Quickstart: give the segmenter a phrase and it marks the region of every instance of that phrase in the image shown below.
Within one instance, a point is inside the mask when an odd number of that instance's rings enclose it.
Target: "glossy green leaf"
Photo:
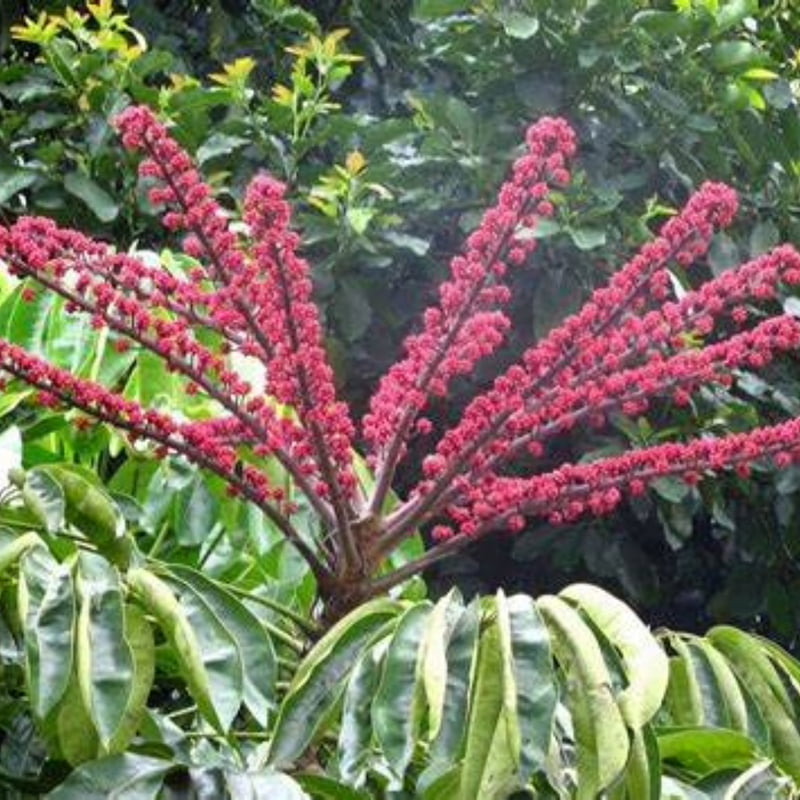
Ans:
[[[401,788],[403,776],[413,754],[421,715],[420,710],[423,694],[419,673],[420,654],[426,623],[431,612],[431,605],[426,603],[412,605],[400,618],[392,636],[384,659],[381,679],[372,704],[372,724],[376,740],[397,779],[397,788]]]
[[[702,728],[661,729],[658,734],[658,747],[665,766],[671,769],[679,768],[682,775],[689,774],[696,780],[712,773],[729,769],[744,770],[762,758],[754,744],[745,734],[730,730]]]
[[[302,661],[296,672],[281,706],[268,756],[269,763],[278,766],[289,764],[305,750],[326,713],[340,696],[345,679],[352,669],[357,655],[390,620],[397,616],[401,605],[386,598],[379,598],[363,605],[335,624]]]
[[[537,600],[537,605],[550,631],[553,651],[566,679],[566,705],[572,717],[577,753],[577,800],[593,798],[617,779],[624,769],[629,753],[629,741],[624,719],[613,695],[612,680],[595,636],[577,612],[564,601],[556,597],[545,595]]]
[[[415,0],[414,4],[413,13],[414,17],[421,20],[432,19],[457,13],[467,10],[470,6],[469,0]]]
[[[431,745],[430,754],[434,766],[438,763],[442,769],[450,765],[458,753],[466,730],[473,665],[477,652],[480,617],[480,609],[477,597],[463,611],[455,624],[446,651],[447,675],[441,721],[437,735]]]
[[[13,424],[0,433],[0,489],[6,486],[9,481],[9,471],[20,467],[22,462],[22,439],[19,428]]]
[[[617,703],[627,724],[634,729],[640,729],[654,716],[660,707],[667,688],[669,673],[668,657],[659,644],[639,618],[626,604],[598,587],[587,584],[574,584],[561,591],[560,596],[576,604],[607,638],[621,655],[628,684],[617,696]]]
[[[82,172],[75,171],[68,174],[64,178],[64,188],[68,192],[82,201],[101,222],[111,222],[118,216],[119,207],[111,196],[93,180]]]
[[[0,335],[5,339],[36,355],[43,355],[46,342],[45,334],[50,313],[56,301],[51,294],[44,292],[31,282],[25,281],[16,288],[0,307]],[[26,299],[26,290],[34,289],[34,299]]]
[[[536,771],[542,768],[550,748],[554,718],[558,696],[558,686],[554,669],[548,632],[532,598],[525,595],[514,595],[506,600],[510,639],[510,651],[507,655],[514,677],[516,692],[516,704],[520,741],[520,773],[522,780],[526,780]]]
[[[725,72],[740,71],[753,66],[764,64],[768,59],[764,52],[751,43],[743,40],[735,41],[731,40],[717,43],[711,50],[710,58],[712,66],[716,69]]]
[[[371,800],[372,795],[357,790],[323,775],[298,774],[294,777],[298,784],[307,791],[313,800]]]
[[[267,715],[274,706],[275,681],[277,677],[277,660],[272,640],[256,616],[236,598],[219,585],[202,574],[187,567],[175,565],[170,568],[171,574],[188,584],[200,594],[217,618],[234,640],[242,663],[244,686],[244,701],[253,716],[261,724],[266,724]]]
[[[108,747],[109,752],[115,753],[124,751],[138,730],[145,712],[148,698],[154,681],[155,671],[155,649],[152,628],[139,607],[128,603],[124,608],[124,633],[126,642],[133,656],[133,680],[120,723]]]
[[[85,707],[88,711],[99,736],[101,747],[108,751],[112,740],[121,726],[133,688],[134,678],[134,658],[125,636],[125,623],[122,593],[117,573],[101,556],[82,552],[80,556],[77,585],[80,607],[78,618],[76,641],[76,667],[79,685]]]
[[[455,624],[464,610],[457,590],[453,589],[436,603],[427,622],[424,636],[421,667],[421,673],[428,712],[428,736],[433,740],[436,736],[440,727],[444,702],[448,670],[447,659],[447,647]]]
[[[30,469],[26,476],[26,483],[35,480],[49,480],[57,484],[64,498],[64,517],[66,521],[78,528],[109,560],[121,567],[126,567],[129,563],[134,543],[126,529],[124,518],[115,502],[93,474],[77,466],[66,464],[48,464]]]
[[[33,532],[29,532],[18,536],[13,536],[0,550],[0,578],[9,567],[16,564],[30,549],[39,546],[45,547],[39,535]]]
[[[211,694],[210,680],[206,668],[204,654],[188,616],[169,585],[147,570],[135,567],[127,573],[127,582],[132,592],[147,612],[153,616],[173,649],[183,678],[202,715],[218,730],[222,730],[223,726],[218,716],[214,700]]]
[[[238,772],[230,772],[226,774],[225,779],[228,796],[233,800],[244,797],[248,800],[310,800],[310,796],[303,790],[302,785],[289,776],[268,771],[242,773]],[[333,800],[352,800],[352,796],[345,794],[330,794],[331,787],[336,788],[336,782],[320,776],[319,784],[313,797],[322,800],[329,798]],[[353,791],[341,786],[342,791]],[[360,796],[356,792],[355,799],[360,800]],[[327,785],[329,792],[322,791]]]
[[[172,767],[171,762],[138,754],[126,753],[90,762],[73,771],[65,781],[48,795],[48,800],[156,800],[162,787],[163,780]]]
[[[519,11],[508,9],[499,9],[496,15],[498,20],[502,25],[506,33],[511,37],[524,40],[531,39],[538,31],[540,26],[538,17]]]
[[[13,197],[30,186],[35,183],[39,176],[34,170],[18,168],[0,170],[0,204],[4,204]]]
[[[507,797],[511,790],[518,787],[519,741],[514,710],[508,702],[515,694],[515,687],[508,685],[509,670],[505,666],[500,628],[496,619],[488,617],[481,632],[470,703],[470,708],[466,731],[465,753],[460,775],[459,800],[478,798],[492,800]]]
[[[227,731],[237,714],[243,701],[244,693],[243,660],[233,630],[236,625],[230,618],[217,616],[216,611],[230,610],[230,604],[226,604],[224,596],[212,591],[199,591],[196,585],[168,573],[163,576],[163,580],[175,593],[188,623],[195,633],[208,683],[208,688],[216,719],[221,729]]]
[[[651,725],[632,731],[630,754],[622,782],[612,789],[609,795],[610,800],[661,800],[661,761],[657,740]]]
[[[35,715],[43,720],[54,708],[67,690],[73,663],[74,628],[77,612],[71,564],[58,565],[54,563],[48,552],[36,548],[23,559],[20,580],[20,609],[24,616],[26,664],[31,705]]]
[[[370,647],[359,657],[348,680],[344,695],[338,741],[338,771],[343,780],[349,784],[357,784],[367,766],[372,750],[371,746],[372,738],[372,700],[375,695],[381,676],[381,667],[389,641],[385,639]]]
[[[796,779],[800,779],[800,733],[798,721],[792,699],[775,668],[758,640],[739,630],[726,626],[718,626],[709,631],[707,638],[726,658],[762,713],[770,733],[772,749],[778,764]]]
[[[45,736],[51,739],[57,749],[58,755],[72,765],[77,765],[94,759],[98,753],[99,741],[96,730],[86,705],[79,683],[79,675],[72,671],[67,690],[52,715],[45,723]]]
[[[25,473],[22,488],[22,495],[27,507],[36,517],[48,533],[55,533],[63,529],[65,522],[66,503],[63,488],[48,472],[35,468]]]

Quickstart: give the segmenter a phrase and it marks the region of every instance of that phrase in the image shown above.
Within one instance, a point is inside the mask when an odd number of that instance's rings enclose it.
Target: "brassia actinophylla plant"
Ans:
[[[585,463],[550,464],[548,445],[577,425],[603,426],[611,415],[639,416],[660,396],[685,405],[701,386],[732,384],[739,368],[759,368],[800,344],[800,323],[791,316],[754,312],[754,303],[769,304],[783,287],[800,284],[800,254],[786,245],[722,274],[676,300],[670,300],[670,266],[688,267],[703,257],[716,231],[732,221],[737,203],[733,189],[706,182],[677,214],[575,314],[530,348],[465,409],[458,423],[441,435],[427,415],[433,403],[447,397],[453,382],[499,348],[509,327],[507,270],[527,264],[535,248],[537,224],[555,213],[550,194],[566,185],[576,145],[573,130],[561,119],[544,118],[527,130],[524,154],[517,159],[493,206],[450,265],[450,275],[404,345],[402,357],[381,380],[359,429],[337,396],[299,234],[292,229],[284,185],[265,174],[256,175],[245,192],[241,225],[216,200],[189,158],[147,107],[131,107],[115,119],[125,147],[143,156],[139,169],[153,203],[164,208],[163,224],[178,237],[193,266],[185,273],[174,272],[41,217],[24,217],[0,231],[0,257],[14,275],[32,280],[65,299],[68,311],[90,315],[95,325],[113,332],[117,347],[149,350],[186,379],[186,392],[204,394],[218,411],[214,418],[190,421],[142,406],[101,385],[78,378],[9,343],[0,342],[0,370],[36,388],[38,401],[46,406],[68,406],[131,437],[154,442],[158,454],[177,454],[223,478],[231,492],[255,504],[300,552],[316,578],[322,616],[330,622],[368,598],[384,592],[470,542],[500,530],[520,531],[529,516],[560,523],[612,512],[628,496],[642,494],[653,481],[670,475],[695,484],[707,473],[732,468],[745,476],[753,462],[767,458],[780,468],[800,459],[800,419],[740,433],[663,444]],[[432,439],[417,485],[401,500],[392,500],[391,489],[412,437]],[[428,525],[435,543],[424,555],[387,572],[386,557],[414,532]],[[300,492],[318,519],[312,536],[301,532],[293,521]],[[374,480],[359,479],[353,452],[364,448]],[[237,366],[250,361],[262,365],[263,381],[246,381]],[[291,477],[292,491],[270,479],[270,464]]]

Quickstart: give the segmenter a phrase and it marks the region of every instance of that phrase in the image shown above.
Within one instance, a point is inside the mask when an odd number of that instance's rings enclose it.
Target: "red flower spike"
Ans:
[[[144,155],[139,171],[167,229],[195,262],[185,274],[175,274],[41,218],[22,218],[0,230],[0,257],[12,273],[63,296],[68,313],[86,313],[94,327],[112,329],[115,349],[148,348],[184,381],[187,393],[202,392],[220,408],[216,418],[185,423],[59,369],[0,340],[0,372],[34,386],[37,403],[77,409],[78,430],[98,419],[154,443],[157,455],[179,454],[225,479],[231,495],[254,502],[298,549],[314,570],[323,597],[339,609],[372,595],[403,580],[470,540],[501,528],[518,533],[531,515],[559,524],[615,511],[627,496],[639,496],[658,478],[672,476],[694,486],[707,474],[729,468],[746,478],[755,462],[766,460],[781,469],[800,461],[800,419],[735,435],[646,447],[597,461],[536,470],[554,436],[579,426],[603,427],[611,415],[640,416],[657,397],[688,405],[700,386],[733,387],[738,369],[758,369],[800,345],[800,322],[790,316],[765,316],[753,306],[774,301],[783,287],[800,286],[800,254],[786,245],[727,272],[670,302],[669,265],[689,266],[704,255],[715,231],[729,224],[736,209],[736,194],[723,184],[705,183],[681,211],[580,309],[528,351],[467,406],[459,422],[441,436],[421,465],[422,480],[388,514],[383,511],[395,470],[411,436],[432,436],[437,428],[424,412],[433,397],[446,397],[455,378],[469,373],[502,344],[510,324],[504,310],[511,293],[503,280],[509,268],[526,264],[534,249],[536,223],[556,213],[550,190],[566,185],[575,137],[563,119],[545,119],[528,129],[525,150],[462,252],[450,263],[450,276],[404,346],[403,358],[380,381],[361,429],[377,479],[367,498],[357,488],[352,457],[354,430],[347,408],[337,399],[319,315],[313,303],[310,267],[302,258],[283,184],[263,174],[247,188],[243,210],[248,235],[237,235],[189,157],[148,109],[136,106],[115,120],[125,146]],[[373,577],[387,553],[421,524],[429,523],[434,544],[427,554],[379,578]],[[298,492],[305,495],[321,521],[316,539],[309,543],[292,525]],[[231,353],[260,360],[266,371],[265,387],[254,387],[237,372]],[[271,469],[261,459],[276,459],[293,481],[291,492],[270,482]],[[530,467],[528,477],[505,473],[518,456]],[[26,288],[22,299],[34,300],[37,290]],[[213,348],[201,331],[213,331]]]

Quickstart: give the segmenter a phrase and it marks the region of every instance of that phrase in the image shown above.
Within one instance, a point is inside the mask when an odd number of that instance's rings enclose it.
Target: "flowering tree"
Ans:
[[[314,573],[326,617],[331,621],[369,597],[383,592],[471,541],[498,530],[520,531],[527,515],[559,523],[612,512],[626,495],[640,495],[654,479],[672,475],[694,484],[707,472],[731,467],[743,474],[760,458],[784,467],[800,455],[800,419],[724,437],[658,445],[587,463],[552,466],[546,459],[548,442],[578,424],[603,425],[610,414],[640,415],[657,396],[685,405],[700,385],[730,385],[738,367],[758,368],[800,344],[800,323],[789,315],[766,316],[752,303],[774,299],[781,285],[800,284],[800,254],[786,245],[724,274],[675,301],[668,300],[670,264],[688,266],[703,256],[715,231],[731,222],[737,205],[732,189],[709,182],[581,310],[532,347],[467,407],[456,425],[442,434],[422,463],[423,478],[405,499],[389,509],[390,488],[412,437],[429,437],[435,428],[425,414],[435,398],[445,398],[453,381],[501,346],[509,321],[503,310],[509,299],[506,270],[526,263],[534,249],[537,222],[555,213],[548,194],[569,182],[568,164],[576,149],[574,133],[562,119],[543,119],[527,130],[525,151],[464,249],[451,263],[450,275],[416,331],[406,340],[402,357],[381,380],[359,431],[337,397],[312,292],[309,266],[299,254],[301,239],[291,228],[284,186],[265,174],[253,178],[242,204],[246,237],[214,198],[190,159],[146,107],[132,107],[115,120],[125,147],[145,156],[139,169],[153,203],[164,207],[163,225],[178,235],[194,266],[187,275],[173,273],[43,218],[25,217],[0,230],[0,256],[14,275],[33,280],[67,300],[67,311],[90,314],[94,324],[117,334],[116,347],[149,349],[186,380],[186,392],[205,394],[219,410],[215,418],[189,422],[140,405],[96,383],[80,379],[8,343],[0,342],[0,369],[36,388],[40,404],[65,405],[156,445],[158,454],[176,453],[222,477],[232,493],[254,503],[299,551]],[[312,539],[293,525],[294,503],[265,467],[275,458],[314,509],[319,523]],[[435,544],[425,555],[390,572],[378,575],[387,555],[418,528],[430,523]],[[376,479],[367,488],[356,479],[352,449],[363,442]],[[236,368],[236,355],[262,364],[264,385],[248,383]]]

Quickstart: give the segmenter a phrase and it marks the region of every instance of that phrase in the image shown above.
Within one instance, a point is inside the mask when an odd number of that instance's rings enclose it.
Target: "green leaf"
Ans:
[[[107,752],[122,723],[133,688],[134,674],[134,659],[125,637],[125,625],[122,594],[117,573],[102,557],[83,552],[80,556],[77,586],[80,600],[76,640],[76,665],[78,680],[84,704],[90,715],[98,734],[101,745]]]
[[[456,622],[446,648],[447,674],[444,699],[438,733],[432,743],[430,752],[434,768],[438,765],[449,766],[456,757],[465,733],[473,664],[477,652],[480,615],[479,601],[476,597],[463,611]]]
[[[202,165],[206,162],[221,155],[226,155],[249,144],[250,140],[244,137],[236,136],[220,133],[214,133],[199,147],[196,153],[197,164]]]
[[[357,785],[367,765],[371,752],[372,729],[371,716],[371,704],[379,683],[382,663],[388,644],[388,640],[383,640],[368,649],[360,656],[353,669],[345,688],[338,741],[338,764],[339,774],[346,783]]]
[[[711,50],[710,58],[713,68],[722,72],[738,72],[753,66],[763,64],[769,60],[767,55],[756,46],[743,40],[727,41],[717,43]]]
[[[775,246],[780,240],[780,233],[776,225],[770,220],[765,220],[757,224],[752,230],[749,239],[749,245],[750,257],[753,258],[767,252]]]
[[[63,490],[59,483],[46,471],[39,468],[35,468],[26,473],[22,489],[22,495],[26,505],[44,527],[48,533],[55,533],[63,529],[65,525],[65,519],[66,503]]]
[[[386,598],[379,598],[361,606],[334,625],[302,661],[296,672],[281,706],[268,756],[269,763],[276,766],[290,764],[305,750],[328,710],[338,699],[347,676],[353,668],[354,660],[362,649],[370,643],[378,632],[384,630],[386,623],[396,617],[402,606]]]
[[[124,630],[125,640],[133,656],[133,680],[131,690],[126,702],[121,721],[113,738],[108,746],[108,750],[113,753],[124,751],[139,728],[145,712],[148,698],[153,684],[155,672],[155,649],[152,629],[143,612],[136,605],[128,604],[124,606]]]
[[[209,490],[203,475],[197,472],[188,488],[182,489],[175,507],[175,526],[176,538],[180,544],[189,547],[198,545],[207,540],[210,532],[219,516],[218,503]]]
[[[576,604],[579,608],[606,637],[620,654],[628,682],[626,687],[617,694],[617,703],[626,722],[632,729],[640,729],[653,718],[661,706],[668,685],[669,673],[668,657],[649,630],[626,604],[599,588],[588,584],[573,584],[560,592],[560,596]]]
[[[497,19],[501,24],[508,35],[514,38],[525,40],[530,38],[538,32],[540,25],[537,17],[523,12],[511,9],[499,9],[495,15]]]
[[[19,588],[21,594],[19,603],[25,636],[26,666],[31,706],[35,715],[42,720],[53,710],[67,690],[73,663],[73,635],[76,618],[76,604],[71,565],[57,565],[45,549],[36,548],[27,554],[22,563]]]
[[[29,550],[37,546],[44,547],[44,544],[37,533],[30,531],[19,536],[15,536],[0,549],[0,577],[10,567],[18,562],[25,554]]]
[[[455,625],[464,610],[457,589],[453,589],[436,603],[431,613],[425,632],[421,665],[421,675],[425,692],[428,711],[428,734],[431,739],[435,738],[440,728],[444,703],[448,668],[446,650]]]
[[[339,328],[347,341],[352,342],[361,338],[366,332],[372,322],[372,311],[370,303],[360,282],[350,279],[345,279],[340,283],[333,301],[333,311]]]
[[[94,474],[78,466],[67,464],[47,464],[32,469],[27,473],[26,482],[37,480],[54,482],[59,488],[64,500],[63,518],[76,527],[94,544],[103,555],[118,566],[125,567],[129,564],[134,542],[126,530],[125,521],[116,504]]]
[[[235,641],[242,662],[244,685],[244,701],[253,716],[261,725],[265,725],[268,713],[275,705],[274,694],[277,675],[277,660],[272,641],[265,629],[256,616],[235,597],[204,575],[187,567],[173,565],[170,569],[171,574],[188,584],[199,593],[218,619]]]
[[[294,776],[298,784],[304,789],[310,793],[310,797],[316,800],[371,800],[373,795],[358,791],[333,779],[323,775],[298,774]],[[271,797],[264,800],[270,800]]]
[[[632,733],[631,750],[623,781],[609,793],[610,800],[662,800],[661,787],[661,759],[658,747],[658,742],[651,725]]]
[[[509,707],[509,699],[514,696],[515,687],[508,685],[508,671],[504,663],[501,631],[496,617],[485,622],[480,638],[466,734],[465,753],[460,777],[459,800],[470,800],[474,798],[505,798],[519,783],[516,775],[519,764],[518,733],[514,731],[515,720],[514,709]]]
[[[378,212],[376,208],[363,206],[361,207],[351,207],[346,210],[346,220],[353,231],[360,236],[364,234],[370,222]]]
[[[675,12],[649,9],[636,13],[632,19],[632,23],[643,28],[650,33],[656,36],[673,37],[682,35],[692,26],[684,15]]]
[[[745,735],[739,732],[722,729],[698,728],[680,728],[678,729],[662,729],[658,734],[658,745],[661,757],[666,767],[680,770],[681,774],[690,774],[693,779],[699,779],[712,773],[728,769],[745,770],[762,757],[753,742]]]
[[[516,705],[520,738],[520,774],[523,781],[528,779],[534,772],[543,767],[550,745],[558,694],[558,688],[553,664],[548,632],[532,598],[525,595],[515,595],[506,600],[510,638],[510,658],[516,689]]]
[[[203,653],[197,636],[187,615],[169,585],[146,569],[134,568],[127,572],[127,581],[132,593],[154,618],[166,637],[176,656],[181,674],[203,717],[221,733],[224,729],[216,708],[219,698],[212,697],[211,681],[206,668],[206,661],[210,658],[213,664],[219,664],[218,654],[213,650],[209,653]],[[228,711],[229,695],[226,691],[222,698]],[[227,662],[228,653],[223,651],[222,665]]]
[[[421,21],[433,19],[468,11],[472,4],[467,0],[415,0],[412,13],[412,17]]]
[[[551,633],[551,642],[556,658],[566,677],[566,705],[572,717],[577,753],[577,800],[589,800],[611,785],[621,774],[627,762],[629,751],[628,735],[622,714],[614,699],[612,687],[613,682],[597,640],[590,629],[573,608],[559,598],[547,595],[537,599],[537,605]]]
[[[301,784],[289,776],[269,771],[258,772],[228,772],[225,776],[227,795],[232,800],[243,798],[250,800],[310,800],[309,795],[304,792]],[[326,798],[348,800],[354,796],[357,800],[361,800],[359,793],[348,794],[338,794],[332,793],[334,789],[340,789],[345,793],[354,791],[338,784],[334,781],[321,776],[313,797],[322,800]]]
[[[173,766],[171,762],[147,756],[127,753],[90,762],[73,771],[65,781],[47,796],[48,800],[108,800],[112,797],[116,800],[157,800],[164,778]]]
[[[0,169],[0,205],[6,203],[17,194],[35,183],[39,176],[37,172],[29,169],[20,168]]]
[[[34,355],[43,355],[46,344],[46,333],[49,315],[56,301],[52,294],[38,290],[35,283],[26,280],[16,288],[0,307],[0,335],[8,341],[18,345]],[[32,288],[35,293],[34,299],[29,301],[23,298],[23,293]]]
[[[735,242],[731,237],[724,233],[717,233],[714,237],[708,253],[708,261],[715,276],[719,275],[723,272],[736,266],[740,263],[739,251]]]
[[[584,251],[595,249],[605,244],[606,240],[606,230],[599,228],[580,227],[582,228],[569,228],[568,231],[570,237],[577,248]]]
[[[221,593],[207,590],[199,591],[196,583],[183,580],[171,572],[163,576],[164,583],[175,592],[189,625],[195,633],[208,684],[208,690],[215,717],[221,731],[227,731],[238,713],[244,697],[243,659],[233,632],[233,627],[239,627],[230,613],[231,606]],[[239,617],[241,625],[246,626],[245,615]],[[218,616],[216,612],[223,612],[225,616]],[[239,604],[234,600],[233,605]]]
[[[782,768],[796,779],[800,779],[800,734],[796,710],[791,696],[760,642],[742,631],[726,626],[716,626],[706,635],[711,644],[727,658],[731,666],[763,715],[768,728],[775,760]]]
[[[79,675],[72,671],[67,690],[56,708],[55,713],[45,724],[45,735],[56,745],[58,754],[73,766],[91,760],[97,756],[99,740],[79,685]]]
[[[118,217],[119,207],[110,195],[93,180],[82,172],[75,171],[66,175],[64,179],[64,188],[68,192],[82,201],[101,222],[109,223]]]
[[[715,22],[717,31],[722,32],[741,23],[747,17],[758,13],[758,0],[728,0],[721,4],[715,16]]]
[[[422,685],[418,679],[420,654],[426,622],[431,612],[432,605],[426,602],[411,606],[399,620],[393,634],[384,660],[381,680],[372,704],[372,724],[376,740],[386,757],[397,780],[396,788],[402,788],[402,778],[413,754],[420,715],[419,710],[422,693]]]

